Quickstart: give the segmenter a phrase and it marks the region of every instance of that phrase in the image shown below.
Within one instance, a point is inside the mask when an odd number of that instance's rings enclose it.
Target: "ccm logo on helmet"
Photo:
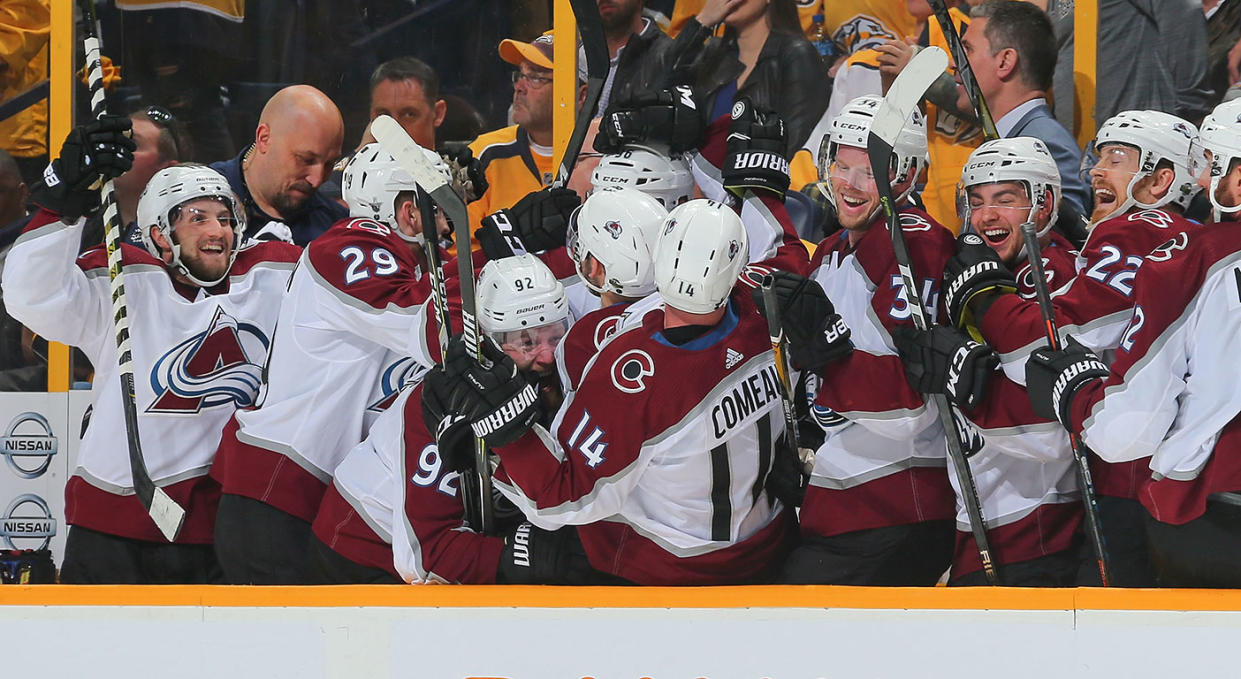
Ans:
[[[652,357],[644,351],[637,349],[632,349],[621,355],[613,364],[611,368],[611,378],[615,387],[625,393],[639,393],[646,388],[644,378],[654,375],[655,369]]]

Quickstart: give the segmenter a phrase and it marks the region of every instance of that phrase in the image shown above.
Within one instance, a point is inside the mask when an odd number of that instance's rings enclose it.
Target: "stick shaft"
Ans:
[[[995,123],[974,75],[973,71],[950,13],[943,0],[928,0],[931,6],[947,42],[957,69],[957,73],[963,87],[979,120],[985,139],[990,140],[999,138]]]
[[[1096,563],[1104,588],[1110,585],[1110,574],[1109,560],[1102,532],[1100,512],[1087,457],[1088,450],[1077,434],[1069,431],[1069,440],[1082,498],[1086,527],[1086,532],[1096,559]],[[1054,351],[1062,348],[1044,270],[1036,227],[1033,223],[1026,222],[1021,228],[1039,308],[1045,325],[1048,347]]]

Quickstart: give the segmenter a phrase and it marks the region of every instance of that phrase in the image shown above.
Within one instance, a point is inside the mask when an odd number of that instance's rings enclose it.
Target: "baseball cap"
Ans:
[[[527,60],[539,67],[546,69],[553,69],[553,31],[549,30],[534,40],[528,43],[510,39],[502,40],[499,46],[499,54],[505,62],[519,66],[523,60]]]

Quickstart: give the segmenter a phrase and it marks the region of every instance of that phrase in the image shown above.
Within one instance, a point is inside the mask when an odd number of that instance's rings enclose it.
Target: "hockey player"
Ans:
[[[280,302],[297,257],[297,247],[276,242],[237,247],[245,226],[244,210],[223,176],[204,166],[174,166],[155,173],[139,201],[136,215],[147,250],[121,245],[132,341],[137,419],[144,455],[152,480],[188,511],[177,541],[169,545],[135,496],[128,459],[106,252],[101,246],[77,256],[85,214],[98,195],[89,188],[97,181],[120,174],[131,166],[134,144],[126,135],[131,123],[128,118],[106,117],[74,129],[31,197],[43,208],[13,247],[4,270],[3,286],[8,312],[42,336],[84,349],[95,368],[92,416],[83,437],[76,470],[66,486],[66,520],[70,524],[60,581],[67,583],[218,583],[219,569],[211,545],[219,488],[207,475],[224,426],[236,408],[251,405],[257,396],[263,359],[272,336]]]
[[[345,170],[343,190],[352,216],[335,224],[305,250],[280,310],[280,319],[266,368],[266,390],[256,409],[239,412],[226,431],[212,473],[224,488],[216,530],[217,548],[226,579],[231,583],[296,584],[305,581],[306,553],[313,519],[332,473],[346,453],[363,439],[375,416],[387,407],[401,385],[424,371],[437,358],[436,329],[429,301],[431,288],[421,253],[425,243],[413,178],[375,144],[360,149]],[[427,157],[443,169],[440,157],[426,150]],[[446,234],[447,224],[437,219],[436,230]]]
[[[1200,140],[1210,162],[1199,180],[1216,210],[1227,216],[1227,221],[1179,233],[1149,254],[1133,281],[1133,312],[1110,368],[1076,342],[1057,352],[1041,349],[1032,354],[1025,370],[1034,409],[1079,434],[1100,459],[1116,463],[1142,463],[1136,495],[1145,510],[1145,534],[1159,585],[1174,587],[1241,587],[1241,492],[1241,396],[1235,386],[1239,378],[1236,355],[1241,349],[1241,333],[1232,319],[1241,303],[1241,241],[1237,239],[1235,220],[1240,206],[1237,168],[1240,164],[1241,101],[1223,103],[1204,120]]]
[[[972,341],[963,331],[939,325],[924,331],[901,325],[892,334],[912,387],[923,393],[942,393],[953,400],[981,436],[982,447],[969,457],[988,533],[992,559],[1002,584],[1009,586],[1072,586],[1078,573],[1079,559],[1076,546],[1082,514],[1067,434],[1054,422],[1038,416],[1030,407],[1024,388],[994,370],[999,359],[988,346]],[[1052,230],[1060,208],[1060,176],[1054,160],[1043,142],[1026,136],[986,141],[968,159],[961,176],[961,218],[1021,279],[1019,294],[1026,300],[1036,296],[1021,229],[1022,223],[1035,223],[1040,236],[1047,287],[1053,291],[1067,286],[1074,276],[1075,253],[1066,239]],[[949,585],[986,584],[963,500],[958,491],[956,548]]]
[[[1179,214],[1197,190],[1191,170],[1191,147],[1198,130],[1178,117],[1155,111],[1129,111],[1105,121],[1090,147],[1099,157],[1090,172],[1095,198],[1093,225],[1077,262],[1079,273],[1069,288],[1052,301],[1061,335],[1072,335],[1087,347],[1106,358],[1117,348],[1132,315],[1132,283],[1145,255],[1180,232],[1196,227]],[[1015,382],[1025,384],[1024,364],[1031,351],[1045,344],[1045,327],[1037,303],[1006,293],[1017,288],[1014,278],[992,249],[980,243],[968,246],[963,238],[958,254],[949,262],[944,275],[945,305],[951,323],[957,327],[976,326],[985,340],[999,353],[1006,375]],[[1092,457],[1092,474],[1099,499],[1101,523],[1111,560],[1113,585],[1152,586],[1142,526],[1144,512],[1135,500],[1145,463],[1104,464]],[[1098,574],[1091,565],[1082,569],[1082,584],[1097,584]]]
[[[395,514],[393,551],[397,569],[410,584],[445,582],[473,584],[615,584],[621,581],[591,569],[572,526],[552,532],[533,527],[505,498],[495,500],[500,536],[484,536],[463,526],[464,507],[459,496],[459,485],[472,475],[472,437],[466,420],[458,420],[439,431],[438,445],[423,420],[440,421],[444,408],[444,369],[435,369],[424,383],[402,396],[403,421],[385,427],[381,446],[393,451],[400,460],[400,480]],[[542,404],[540,410],[548,419],[558,406],[560,391],[546,386],[555,380],[555,354],[569,326],[569,310],[563,287],[537,258],[527,254],[487,263],[480,276],[478,302],[480,329],[487,336],[492,358],[516,370],[526,380],[546,385],[535,400]],[[460,337],[450,347],[448,372],[458,372],[462,363],[470,364]]]
[[[944,435],[934,408],[906,384],[902,366],[892,347],[891,330],[910,323],[910,314],[866,151],[867,135],[881,99],[863,96],[846,105],[833,124],[820,164],[843,229],[820,243],[812,262],[810,280],[778,274],[781,308],[793,363],[822,377],[814,409],[827,435],[817,454],[800,515],[802,543],[790,557],[782,576],[784,582],[883,585],[931,585],[947,569],[953,549],[953,495],[945,470]],[[951,233],[920,210],[906,206],[899,213],[924,298],[932,302],[938,297],[934,279],[951,253]],[[889,177],[898,205],[903,205],[926,158],[926,132],[922,114],[915,114],[896,141],[894,173]],[[846,323],[856,350],[843,359],[839,351],[814,350],[814,341],[841,334]],[[837,317],[829,299],[835,301],[841,313]],[[866,388],[880,383],[885,389]]]
[[[734,286],[745,263],[746,233],[735,213],[715,201],[694,200],[673,210],[665,221],[656,248],[654,279],[666,307],[645,314],[642,324],[613,338],[590,363],[576,392],[570,394],[550,430],[536,423],[538,408],[524,379],[513,377],[513,364],[500,361],[490,370],[471,365],[464,375],[448,375],[446,382],[477,434],[485,436],[500,459],[495,485],[538,527],[549,530],[575,525],[592,567],[638,584],[713,584],[763,581],[778,564],[793,530],[792,514],[763,488],[783,420],[773,356],[765,324],[755,313],[748,288]],[[429,421],[438,423],[446,414],[429,410]]]

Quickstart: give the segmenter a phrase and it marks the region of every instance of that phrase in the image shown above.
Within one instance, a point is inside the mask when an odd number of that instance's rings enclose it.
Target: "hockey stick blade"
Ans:
[[[932,46],[922,50],[909,61],[894,80],[883,100],[883,104],[876,113],[870,129],[871,134],[877,136],[892,147],[905,124],[923,98],[927,90],[944,71],[948,65],[948,56],[942,49]]]
[[[566,186],[584,143],[588,128],[600,100],[610,66],[606,37],[596,0],[569,0],[582,41],[587,73],[587,93],[581,109],[576,116],[574,126],[552,186],[562,187]]]

